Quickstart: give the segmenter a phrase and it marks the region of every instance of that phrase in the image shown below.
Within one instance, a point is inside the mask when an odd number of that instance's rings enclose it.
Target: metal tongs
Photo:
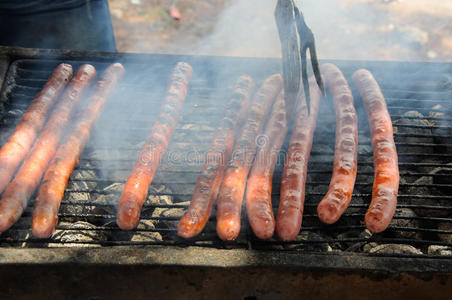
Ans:
[[[294,1],[295,0],[278,0],[275,10],[275,19],[277,24],[282,50],[282,61],[286,110],[287,114],[288,124],[291,124],[294,119],[297,100],[300,92],[300,79],[302,79],[308,114],[310,113],[310,95],[309,84],[307,74],[307,59],[306,54],[309,49],[313,71],[318,85],[323,95],[325,95],[324,87],[320,73],[315,47],[315,43],[313,33],[306,24],[302,13]]]

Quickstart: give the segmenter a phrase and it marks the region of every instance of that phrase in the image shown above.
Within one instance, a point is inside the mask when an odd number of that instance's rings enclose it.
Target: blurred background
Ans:
[[[280,57],[280,49],[276,26],[273,16],[276,0],[141,0],[109,0],[110,9],[118,51],[125,52],[189,54],[240,56]],[[452,61],[452,0],[302,0],[297,2],[304,13],[306,21],[315,34],[319,58],[324,59],[353,59],[376,60],[421,61]]]

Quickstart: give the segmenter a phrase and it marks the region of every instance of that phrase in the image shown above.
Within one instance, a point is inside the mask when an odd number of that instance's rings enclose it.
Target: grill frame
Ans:
[[[448,256],[427,256],[419,257],[415,255],[381,256],[374,256],[364,253],[343,252],[339,253],[307,253],[288,250],[282,251],[277,251],[265,249],[254,250],[246,249],[228,249],[226,244],[223,249],[213,249],[181,243],[177,246],[167,245],[148,245],[122,246],[95,248],[42,248],[36,249],[6,248],[0,247],[0,255],[4,264],[39,264],[59,264],[72,263],[86,265],[149,265],[172,266],[233,267],[270,267],[295,268],[301,270],[345,270],[361,272],[375,271],[389,274],[405,272],[416,274],[420,272],[435,273],[452,273],[452,258]],[[107,53],[78,51],[29,49],[10,47],[0,47],[0,84],[5,94],[4,79],[10,63],[18,59],[88,61],[103,62],[119,61],[125,63],[148,63],[152,61],[161,59],[174,61],[183,60],[190,62],[195,61],[213,65],[218,61],[225,59],[218,57],[199,57],[175,55]],[[452,75],[452,63],[445,66],[436,63],[372,62],[353,61],[349,62],[339,62],[343,65],[359,66],[363,68],[402,67],[424,69],[440,67],[448,70]],[[235,61],[242,61],[251,67],[259,65],[262,59],[258,58],[230,58]],[[274,71],[279,69],[277,60],[269,59],[268,70]]]

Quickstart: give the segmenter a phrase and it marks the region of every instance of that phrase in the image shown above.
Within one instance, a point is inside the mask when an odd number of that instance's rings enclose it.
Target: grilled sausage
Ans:
[[[251,78],[246,76],[239,79],[235,87],[234,92],[227,105],[224,116],[216,132],[209,150],[206,157],[206,161],[203,167],[201,174],[198,178],[197,182],[190,206],[179,222],[178,227],[178,235],[185,238],[193,237],[201,232],[211,214],[212,209],[218,194],[226,163],[229,159],[234,142],[235,135],[241,118],[241,114],[247,106],[254,84]]]
[[[358,135],[357,115],[354,106],[352,93],[346,80],[341,71],[334,64],[324,64],[321,68],[328,88],[333,97],[333,100],[336,113],[336,139],[333,172],[328,192],[318,205],[317,212],[320,220],[325,223],[330,224],[335,223],[341,216],[347,208],[351,200],[357,173]]]
[[[372,200],[365,216],[365,222],[367,227],[371,232],[376,233],[380,232],[386,229],[390,222],[396,209],[399,181],[398,158],[393,136],[393,129],[390,116],[388,112],[385,100],[377,83],[370,72],[362,69],[355,72],[352,78],[354,82],[357,86],[363,100],[366,110],[371,131],[371,135],[374,154],[374,167],[375,171],[372,195]]]
[[[42,128],[47,117],[48,112],[58,99],[59,94],[62,92],[65,86],[72,75],[72,66],[67,64],[60,64],[53,72],[51,76],[45,85],[39,93],[33,100],[19,121],[15,130],[0,151],[0,192],[1,194],[12,178],[15,171],[26,155],[39,132]]]
[[[321,93],[312,77],[309,83],[311,99],[309,116],[303,95],[297,108],[296,117],[293,128],[288,150],[286,156],[281,185],[280,201],[276,218],[276,232],[279,238],[284,241],[291,241],[297,236],[301,228],[305,197],[305,187],[308,162],[312,146],[314,133],[319,109],[319,105]]]
[[[124,67],[118,63],[114,63],[106,69],[94,86],[92,95],[90,95],[88,105],[82,109],[75,119],[74,124],[70,129],[67,135],[59,146],[44,175],[43,180],[39,188],[34,207],[32,223],[32,234],[39,238],[45,238],[50,236],[54,230],[57,219],[57,213],[70,175],[77,164],[85,146],[89,139],[90,133],[96,121],[109,97],[125,73]]]
[[[240,222],[242,202],[245,191],[246,182],[256,151],[256,140],[261,132],[272,105],[282,88],[282,78],[279,74],[275,74],[266,79],[252,100],[248,116],[242,128],[233,150],[231,160],[227,166],[219,195],[217,209],[217,232],[220,238],[224,240],[235,240],[240,232]]]
[[[83,94],[96,74],[94,67],[90,65],[83,65],[79,69],[64,92],[60,100],[56,105],[42,131],[21,166],[15,177],[6,188],[0,203],[0,232],[7,230],[21,215],[29,200],[39,183],[47,167],[55,152],[64,129],[71,118],[74,106],[79,102]]]
[[[282,91],[274,105],[272,112],[264,133],[261,137],[257,152],[249,176],[246,189],[246,207],[248,219],[252,229],[256,236],[261,239],[267,239],[273,236],[275,228],[275,221],[273,213],[271,197],[273,171],[279,155],[280,149],[283,143],[287,133],[287,125],[285,105],[284,92]]]
[[[117,216],[117,224],[122,229],[129,230],[134,228],[138,225],[142,205],[143,205],[147,195],[148,188],[151,183],[157,169],[160,161],[168,146],[173,132],[178,120],[180,112],[186,97],[188,86],[192,73],[192,67],[186,63],[181,62],[177,63],[170,77],[166,94],[158,119],[152,129],[149,137],[142,149],[130,175],[127,180],[120,199]]]

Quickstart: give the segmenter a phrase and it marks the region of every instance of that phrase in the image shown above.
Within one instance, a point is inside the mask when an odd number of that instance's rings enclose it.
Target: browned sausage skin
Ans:
[[[246,181],[256,152],[256,139],[261,132],[272,105],[280,92],[283,84],[282,77],[278,74],[274,74],[266,79],[253,97],[246,120],[241,130],[236,142],[231,159],[227,166],[218,199],[217,212],[217,233],[220,238],[228,241],[235,240],[239,234],[241,225],[240,223],[242,203],[245,192]]]
[[[305,187],[308,162],[312,146],[313,139],[319,108],[321,93],[316,84],[314,78],[310,78],[310,85],[311,105],[309,117],[307,111],[306,102],[303,95],[297,108],[296,117],[293,127],[289,147],[286,156],[282,179],[280,197],[280,202],[276,218],[276,232],[279,238],[284,241],[292,241],[298,234],[301,228],[305,197]]]
[[[372,232],[377,233],[385,230],[391,221],[396,209],[399,183],[399,179],[398,158],[393,136],[393,129],[391,119],[385,101],[378,84],[372,75],[368,70],[361,69],[355,72],[352,77],[362,97],[366,110],[371,131],[371,135],[374,154],[374,167],[375,171],[372,195],[372,200],[365,216],[365,222],[368,229]]]
[[[226,164],[229,159],[233,145],[236,132],[242,116],[241,114],[248,105],[249,100],[254,84],[252,79],[247,76],[242,76],[236,83],[232,97],[228,101],[223,118],[217,130],[208,153],[206,163],[204,164],[202,172],[198,179],[189,209],[181,219],[178,225],[178,233],[180,237],[189,238],[195,236],[201,232],[210,217],[213,206],[217,197]]]
[[[33,100],[19,121],[15,130],[0,151],[0,192],[1,194],[12,178],[14,173],[28,152],[30,148],[43,126],[47,118],[49,111],[59,98],[58,97],[63,90],[72,75],[72,66],[68,64],[60,64],[53,72],[51,76],[45,85],[39,93]]]
[[[67,88],[63,93],[60,100],[56,105],[43,129],[14,178],[6,188],[0,202],[0,231],[3,231],[10,227],[21,215],[33,193],[40,182],[43,175],[57,148],[60,139],[75,110],[75,106],[80,102],[85,91],[89,86],[96,73],[94,67],[90,65],[82,65],[77,71],[76,75],[72,79]]]
[[[57,150],[44,175],[41,185],[40,185],[34,207],[32,223],[32,233],[35,237],[42,238],[46,238],[51,235],[55,227],[57,220],[57,213],[70,175],[77,164],[79,159],[88,140],[93,127],[104,106],[118,83],[124,75],[125,71],[123,66],[118,63],[114,63],[107,68],[96,83],[94,87],[87,106],[83,108],[75,119],[73,127],[69,131],[67,135],[62,141]]]
[[[256,236],[261,239],[268,239],[273,236],[275,228],[275,221],[272,206],[271,198],[273,173],[275,165],[279,156],[280,150],[287,133],[287,125],[285,105],[284,92],[282,91],[279,96],[273,107],[272,112],[264,133],[261,138],[253,165],[248,180],[246,190],[246,207],[248,219],[252,229]]]
[[[333,172],[328,192],[318,205],[317,212],[320,220],[325,223],[330,224],[335,223],[345,211],[349,205],[351,200],[357,173],[358,135],[357,115],[354,106],[352,93],[346,80],[339,68],[332,64],[323,64],[321,68],[327,87],[332,95],[336,114],[336,139],[334,159]]]
[[[119,203],[117,217],[117,224],[121,229],[130,230],[136,227],[139,221],[141,210],[146,198],[149,186],[152,181],[161,159],[166,151],[179,118],[180,111],[185,101],[189,83],[193,71],[191,66],[184,62],[178,62],[175,67],[169,79],[167,91],[157,120],[152,129],[148,139],[143,147],[135,164],[125,184]]]

